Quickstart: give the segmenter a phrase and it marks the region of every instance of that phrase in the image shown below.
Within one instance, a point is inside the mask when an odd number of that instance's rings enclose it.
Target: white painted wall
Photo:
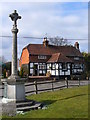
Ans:
[[[58,69],[58,64],[56,64],[56,69]]]
[[[58,70],[56,70],[56,76],[60,75],[58,74]]]
[[[52,70],[51,73],[51,75],[55,75],[55,70]]]

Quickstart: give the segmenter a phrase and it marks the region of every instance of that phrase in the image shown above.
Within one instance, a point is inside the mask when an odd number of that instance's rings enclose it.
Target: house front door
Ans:
[[[34,75],[37,76],[38,74],[38,65],[36,63],[34,66]]]

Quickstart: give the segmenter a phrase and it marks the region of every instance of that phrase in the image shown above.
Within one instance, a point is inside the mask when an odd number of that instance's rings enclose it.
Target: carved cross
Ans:
[[[10,17],[13,22],[14,20],[14,26],[18,25],[17,24],[17,20],[22,18],[21,17],[21,15],[20,17],[15,9],[14,12],[15,13],[10,14],[9,17]]]

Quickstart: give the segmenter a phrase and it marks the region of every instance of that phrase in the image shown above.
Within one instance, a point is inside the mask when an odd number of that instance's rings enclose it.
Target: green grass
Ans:
[[[80,86],[82,87],[77,87],[65,89],[52,92],[47,92],[35,95],[32,95],[27,97],[28,99],[32,99],[38,101],[39,101],[46,104],[47,105],[47,109],[43,110],[42,109],[36,110],[32,110],[28,112],[23,115],[18,115],[13,118],[88,118],[88,86]]]

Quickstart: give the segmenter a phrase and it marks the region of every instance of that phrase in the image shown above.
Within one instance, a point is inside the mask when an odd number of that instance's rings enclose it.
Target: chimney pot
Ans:
[[[79,49],[79,43],[77,42],[75,42],[75,45],[74,45],[76,49],[80,50]]]
[[[47,37],[44,37],[43,44],[46,48],[47,47],[49,43],[49,40],[48,42]]]

